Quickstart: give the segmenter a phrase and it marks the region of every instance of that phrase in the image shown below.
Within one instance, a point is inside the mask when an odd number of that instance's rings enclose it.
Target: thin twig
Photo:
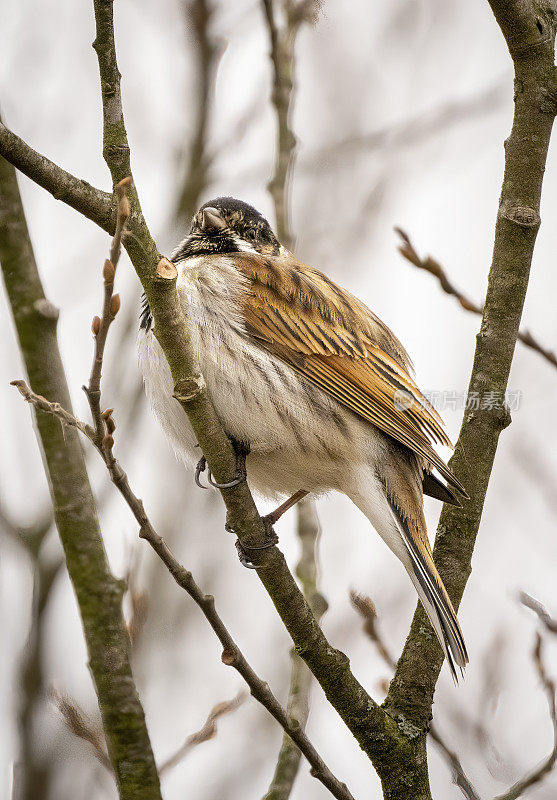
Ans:
[[[32,599],[29,625],[25,645],[20,654],[17,717],[19,737],[18,757],[14,769],[14,796],[21,800],[33,800],[42,793],[47,797],[54,778],[55,769],[51,759],[45,759],[37,749],[35,724],[38,714],[42,708],[45,692],[44,658],[45,632],[47,611],[56,581],[64,562],[60,554],[53,559],[42,546],[54,522],[52,511],[42,514],[34,524],[27,526],[19,526],[6,514],[0,504],[0,529],[7,534],[24,549],[29,558],[33,575]]]
[[[463,309],[472,313],[483,315],[483,306],[478,304],[471,300],[458,289],[454,285],[441,265],[429,255],[423,258],[418,255],[407,233],[399,227],[394,227],[403,242],[398,248],[399,252],[411,263],[418,268],[426,271],[435,276],[444,292],[456,298]],[[518,340],[531,349],[537,352],[551,364],[557,368],[557,354],[539,343],[528,330],[520,330],[518,334]]]
[[[66,694],[51,688],[50,695],[52,701],[62,716],[69,730],[77,737],[87,742],[92,748],[94,755],[104,768],[114,777],[114,772],[112,764],[106,752],[104,735],[101,727],[96,725],[86,712],[78,705],[76,701]]]
[[[76,428],[94,443],[95,441],[95,431],[91,426],[83,422],[67,411],[58,403],[49,401],[42,396],[32,392],[24,380],[13,380],[9,384],[17,388],[26,401],[33,405],[37,409],[53,415],[64,425]]]
[[[219,703],[212,708],[206,720],[201,729],[190,735],[186,739],[182,746],[159,767],[159,775],[161,776],[179,764],[194,747],[215,737],[218,730],[217,722],[219,718],[234,711],[242,705],[246,697],[246,692],[239,692],[232,700]]]
[[[432,137],[444,134],[451,127],[476,118],[486,116],[499,110],[508,97],[507,81],[500,81],[490,87],[470,97],[457,100],[452,99],[442,102],[437,106],[409,117],[401,121],[358,135],[348,137],[320,148],[304,159],[303,169],[323,167],[323,164],[358,151],[368,154],[378,150],[383,154],[387,149],[391,154],[395,148],[407,147]]]
[[[110,259],[106,260],[103,268],[104,288],[104,295],[102,317],[94,317],[92,326],[95,342],[94,356],[88,386],[82,386],[88,399],[96,433],[95,446],[102,447],[103,440],[107,432],[106,425],[101,412],[101,395],[100,386],[104,353],[108,331],[120,307],[120,300],[119,295],[113,295],[115,275],[121,251],[122,239],[127,221],[130,215],[130,206],[126,191],[131,184],[131,177],[126,177],[115,186],[115,191],[117,198],[117,215],[116,228],[110,248]]]
[[[331,772],[302,730],[290,722],[287,712],[280,704],[267,685],[255,672],[245,658],[215,609],[214,598],[204,593],[189,572],[177,561],[165,542],[155,530],[146,513],[142,501],[132,492],[127,475],[113,455],[113,437],[106,435],[102,449],[96,448],[105,461],[111,479],[124,498],[140,527],[140,537],[146,540],[161,559],[178,585],[188,593],[200,608],[223,646],[222,661],[227,665],[234,667],[249,685],[251,695],[260,702],[279,723],[304,754],[311,766],[311,774],[323,783],[338,800],[353,800],[349,791]],[[64,410],[56,403],[51,403],[31,391],[23,380],[12,381],[25,399],[39,410],[52,414],[66,424],[70,424],[82,432],[96,447],[96,431]]]
[[[396,661],[385,644],[379,631],[377,610],[375,605],[369,596],[351,590],[350,599],[353,606],[363,620],[363,630],[373,643],[382,659],[393,672],[396,668]],[[446,745],[434,722],[430,722],[429,735],[452,770],[452,781],[461,791],[466,800],[480,800],[480,797],[465,773],[458,755]]]
[[[539,619],[548,631],[554,634],[557,633],[557,619],[554,619],[540,602],[522,590],[519,595],[520,602],[526,607],[535,612]]]
[[[553,768],[557,760],[557,723],[556,690],[554,681],[548,676],[543,657],[543,641],[541,635],[537,633],[532,655],[534,664],[546,695],[550,717],[553,728],[553,747],[549,756],[534,770],[522,779],[518,781],[505,793],[496,797],[495,800],[516,800],[528,789],[543,779]]]

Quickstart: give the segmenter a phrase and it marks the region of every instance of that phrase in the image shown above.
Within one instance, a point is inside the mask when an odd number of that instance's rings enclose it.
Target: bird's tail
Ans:
[[[464,668],[468,662],[467,650],[455,611],[432,558],[429,542],[412,534],[406,521],[391,500],[387,498],[396,524],[409,557],[403,561],[420,599],[444,651],[453,679],[457,682],[458,678],[456,667]]]

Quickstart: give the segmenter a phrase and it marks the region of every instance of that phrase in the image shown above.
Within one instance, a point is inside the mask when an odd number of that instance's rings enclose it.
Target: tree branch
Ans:
[[[515,65],[515,112],[511,134],[506,142],[504,178],[496,227],[494,249],[481,328],[478,336],[469,392],[497,391],[504,395],[517,339],[537,231],[540,223],[539,209],[544,169],[556,109],[557,87],[554,63],[555,22],[552,8],[545,13],[537,3],[528,0],[489,0],[508,45]],[[457,608],[471,570],[470,563],[500,433],[511,422],[509,413],[500,409],[480,409],[466,413],[450,467],[465,486],[470,496],[463,508],[443,506],[437,533],[434,555],[441,576]],[[411,721],[423,734],[427,728],[436,681],[443,661],[441,650],[432,634],[423,609],[419,607],[384,705],[394,717]]]
[[[135,688],[129,658],[129,643],[121,611],[122,586],[110,572],[99,528],[95,504],[88,479],[81,444],[74,428],[63,429],[58,421],[51,416],[37,415],[37,428],[51,488],[55,519],[63,546],[69,575],[77,598],[87,646],[90,667],[98,696],[110,758],[115,770],[122,800],[160,800],[159,781],[144,718],[144,713]],[[65,409],[71,409],[70,397],[57,344],[56,327],[58,312],[45,298],[29,237],[14,170],[5,160],[0,158],[0,260],[6,288],[29,380],[40,393],[47,395]]]
[[[115,231],[110,250],[110,259],[106,259],[103,270],[104,294],[102,317],[94,317],[92,326],[95,342],[95,351],[88,386],[83,387],[88,399],[96,433],[95,444],[98,448],[102,448],[104,439],[107,432],[100,405],[101,395],[100,387],[105,344],[109,329],[120,307],[120,296],[113,294],[116,270],[121,252],[121,242],[125,227],[130,214],[130,207],[126,192],[130,187],[131,181],[129,177],[119,182],[115,188],[117,199],[117,218]]]
[[[445,271],[438,261],[429,256],[422,258],[418,255],[407,233],[399,227],[394,227],[403,243],[397,248],[403,257],[418,268],[426,271],[436,277],[443,291],[457,299],[461,307],[467,311],[480,315],[483,313],[483,307],[471,300],[458,289],[454,285]],[[542,346],[529,331],[520,330],[518,334],[518,340],[538,353],[554,366],[557,367],[557,355],[552,351]]]
[[[43,666],[44,656],[45,618],[54,585],[64,563],[60,554],[53,558],[44,554],[43,543],[54,522],[53,513],[43,514],[36,523],[28,527],[20,527],[11,521],[0,506],[0,525],[3,533],[10,536],[28,554],[33,575],[33,590],[28,635],[20,657],[18,719],[19,749],[18,759],[14,765],[14,783],[13,796],[21,800],[33,800],[42,795],[47,796],[54,779],[54,770],[51,758],[36,746],[35,720],[44,701],[46,690]]]

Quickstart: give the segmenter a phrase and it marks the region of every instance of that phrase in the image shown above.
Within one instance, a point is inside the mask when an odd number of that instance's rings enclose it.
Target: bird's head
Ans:
[[[229,197],[221,197],[204,204],[194,217],[189,235],[173,255],[173,260],[178,261],[191,256],[240,252],[248,252],[269,255],[278,255],[280,251],[280,244],[266,219],[254,208],[245,202]]]

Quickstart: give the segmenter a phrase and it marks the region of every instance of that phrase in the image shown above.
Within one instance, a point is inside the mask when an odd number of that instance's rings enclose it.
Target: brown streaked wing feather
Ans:
[[[412,366],[407,353],[391,331],[365,305],[318,271],[299,262],[293,256],[277,258],[243,254],[234,258],[238,269],[249,279],[250,288],[246,295],[243,309],[248,332],[265,347],[361,417],[367,420],[435,466],[446,480],[465,494],[464,489],[432,447],[431,442],[450,445],[440,417],[425,399],[411,376]],[[397,404],[397,392],[403,393],[413,401],[409,409]]]

